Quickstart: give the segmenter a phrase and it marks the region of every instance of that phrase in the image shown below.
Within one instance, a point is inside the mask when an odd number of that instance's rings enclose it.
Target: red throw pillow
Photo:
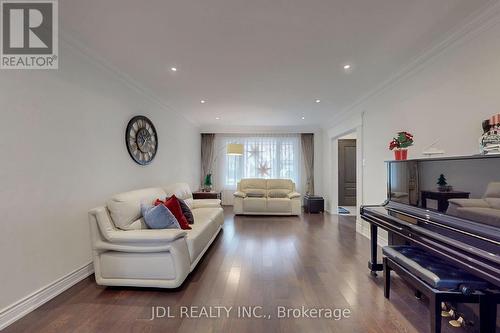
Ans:
[[[166,198],[166,200],[162,201],[158,199],[154,202],[155,207],[156,206],[160,204],[164,204],[167,207],[177,220],[182,229],[187,230],[192,229],[183,213],[178,199],[173,194],[170,198]]]

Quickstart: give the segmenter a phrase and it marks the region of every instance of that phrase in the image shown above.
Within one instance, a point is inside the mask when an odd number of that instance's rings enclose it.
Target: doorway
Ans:
[[[352,133],[338,139],[338,204],[339,214],[356,215],[357,197],[357,149],[356,145],[357,145],[356,133]]]

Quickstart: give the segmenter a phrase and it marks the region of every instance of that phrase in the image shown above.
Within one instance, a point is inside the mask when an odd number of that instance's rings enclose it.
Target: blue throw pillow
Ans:
[[[149,229],[180,229],[180,226],[177,220],[174,216],[166,206],[162,204],[155,206],[150,206],[141,204],[141,211],[145,222]]]

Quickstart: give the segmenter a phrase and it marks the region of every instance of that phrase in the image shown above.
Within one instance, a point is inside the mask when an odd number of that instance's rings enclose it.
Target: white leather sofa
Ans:
[[[479,199],[450,199],[448,208],[446,214],[452,215],[463,218],[497,227],[500,227],[500,182],[492,182],[488,184],[487,189],[483,197]]]
[[[193,200],[189,186],[183,183],[179,183],[163,188],[147,188],[115,195],[107,201],[107,205],[92,209],[89,213],[93,259],[96,282],[101,285],[114,286],[127,286],[173,288],[179,287],[191,271],[193,270],[221,229],[224,221],[223,211],[220,204],[220,200]],[[173,194],[185,201],[191,207],[195,222],[191,226],[193,230],[169,229],[147,229],[141,215],[140,204],[144,202],[151,202],[157,198],[163,199]]]
[[[250,179],[243,179],[238,183],[237,192],[234,193],[234,214],[259,215],[301,215],[301,205],[300,194],[296,192],[295,185],[293,181],[286,179],[263,179],[254,178]]]

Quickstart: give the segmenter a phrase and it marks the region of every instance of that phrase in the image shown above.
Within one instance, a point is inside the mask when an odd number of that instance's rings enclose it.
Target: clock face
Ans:
[[[158,140],[156,130],[153,124],[147,117],[141,116],[135,116],[128,123],[125,136],[127,148],[130,155],[135,162],[141,165],[147,165],[153,160],[156,154],[158,146]]]

